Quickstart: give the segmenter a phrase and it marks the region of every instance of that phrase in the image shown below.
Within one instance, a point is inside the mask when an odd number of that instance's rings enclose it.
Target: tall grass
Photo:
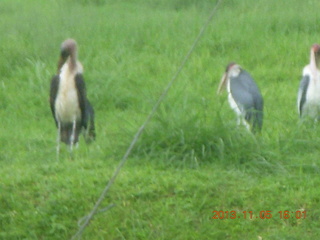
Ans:
[[[213,21],[153,119],[146,129],[104,203],[115,203],[117,207],[96,216],[84,233],[83,239],[259,239],[317,239],[319,235],[319,125],[310,122],[300,123],[296,109],[296,96],[302,69],[308,63],[310,46],[319,40],[317,24],[319,2],[315,0],[302,1],[250,0],[236,1],[224,0]],[[197,1],[163,0],[157,1],[63,0],[43,1],[36,0],[16,1],[2,0],[0,4],[0,120],[0,239],[69,239],[77,228],[77,221],[88,213],[114,170],[137,129],[145,119],[192,44],[216,1],[207,0]],[[60,43],[68,37],[76,38],[79,46],[79,59],[83,63],[88,96],[96,111],[97,141],[87,147],[83,140],[71,159],[66,148],[62,150],[61,159],[58,163],[55,158],[56,131],[48,104],[49,79],[55,73]],[[235,115],[229,107],[226,94],[218,97],[215,93],[225,67],[231,61],[236,61],[253,76],[260,88],[265,101],[265,115],[262,133],[255,136],[236,124]],[[256,217],[260,211],[272,211],[273,219],[211,219],[213,210],[233,211],[253,211]],[[306,219],[280,219],[278,211],[296,211],[300,209],[308,211]]]

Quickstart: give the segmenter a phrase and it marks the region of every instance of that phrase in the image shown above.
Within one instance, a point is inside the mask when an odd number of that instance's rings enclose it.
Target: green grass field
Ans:
[[[97,214],[84,233],[81,239],[164,239],[247,239],[251,240],[320,239],[320,124],[301,124],[297,115],[296,98],[302,69],[309,61],[310,45],[320,41],[318,21],[320,2],[316,0],[294,0],[288,1],[266,0],[224,0],[204,35],[163,103],[141,137],[101,207],[116,204],[111,210]],[[15,0],[0,0],[0,239],[8,240],[23,239],[70,239],[78,230],[78,221],[90,211],[113,173],[135,134],[179,66],[214,6],[215,0],[125,0],[121,1],[103,0]],[[97,140],[92,144],[87,146],[82,138],[72,158],[64,145],[58,162],[56,158],[56,130],[48,102],[50,79],[55,74],[61,41],[71,37],[77,40],[79,47],[79,58],[84,66],[88,96],[96,111]],[[253,76],[260,88],[265,102],[265,114],[263,132],[255,137],[242,128],[237,127],[235,115],[229,107],[226,94],[217,97],[216,91],[225,67],[230,61],[236,61]],[[215,211],[237,211],[237,219],[212,219]],[[307,211],[306,219],[296,219],[291,212]],[[271,219],[259,219],[261,211],[272,211]],[[278,211],[290,211],[290,219],[281,219]],[[252,220],[247,213],[245,220],[243,211],[252,211]]]

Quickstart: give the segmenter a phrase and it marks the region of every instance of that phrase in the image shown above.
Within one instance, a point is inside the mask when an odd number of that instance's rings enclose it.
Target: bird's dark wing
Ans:
[[[260,91],[256,84],[250,75],[250,74],[243,70],[242,70],[238,76],[236,77],[231,77],[230,80],[230,89],[232,96],[238,105],[242,107],[245,110],[256,107],[255,105],[257,98],[258,100],[262,98],[260,92]],[[261,108],[258,103],[257,108]]]
[[[86,89],[84,80],[82,74],[78,73],[77,75],[76,73],[75,80],[78,97],[80,110],[81,110],[81,125],[86,128],[87,128],[86,117],[86,100],[87,102],[86,95]]]
[[[263,123],[263,111],[264,103],[263,98],[259,89],[257,85],[255,84],[256,85],[252,86],[251,92],[253,96],[253,100],[254,104],[253,109],[250,110],[250,111],[252,115],[252,129],[254,133],[256,130],[261,131]]]
[[[52,113],[53,116],[56,124],[57,126],[57,122],[55,114],[55,101],[57,96],[59,85],[59,80],[60,82],[59,75],[55,75],[52,79],[51,81],[50,90],[50,96],[49,100]]]
[[[263,113],[263,100],[262,96],[258,87],[249,73],[242,69],[240,73],[237,77],[231,77],[230,82],[230,90],[233,97],[238,106],[245,112],[245,119],[252,124],[253,129],[262,129]]]
[[[306,95],[308,87],[310,81],[310,77],[308,75],[304,75],[306,76],[303,76],[300,82],[300,84],[298,94],[298,111],[301,118],[302,114],[303,107],[306,101]]]

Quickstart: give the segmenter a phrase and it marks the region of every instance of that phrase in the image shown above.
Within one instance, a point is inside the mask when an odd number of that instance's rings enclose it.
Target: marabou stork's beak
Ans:
[[[71,54],[75,54],[76,50],[76,42],[72,39],[68,39],[62,43],[61,47],[60,58],[58,64],[58,70],[57,74],[59,74],[62,67],[64,65],[68,58]]]
[[[226,87],[227,79],[227,75],[228,75],[226,71],[220,81],[219,88],[218,86],[217,94],[221,94],[221,93],[223,89],[224,88]]]
[[[58,67],[57,68],[58,70],[57,74],[59,74],[62,67],[66,61],[66,59],[65,59],[61,56],[59,59],[58,63]]]

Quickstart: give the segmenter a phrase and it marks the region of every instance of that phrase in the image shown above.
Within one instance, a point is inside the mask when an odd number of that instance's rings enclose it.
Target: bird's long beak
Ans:
[[[62,57],[61,56],[58,62],[57,70],[57,74],[59,74],[62,67],[66,61],[67,60]]]
[[[217,94],[221,94],[221,93],[223,89],[224,88],[226,87],[227,77],[227,73],[224,73],[223,77],[221,78],[219,86],[217,92]]]

